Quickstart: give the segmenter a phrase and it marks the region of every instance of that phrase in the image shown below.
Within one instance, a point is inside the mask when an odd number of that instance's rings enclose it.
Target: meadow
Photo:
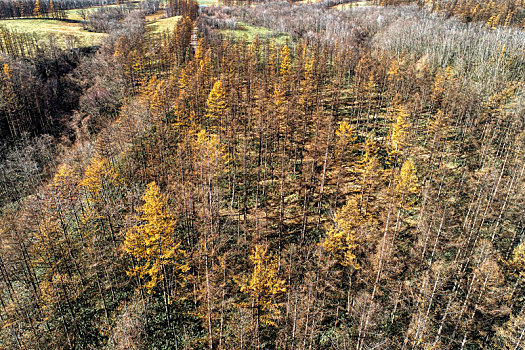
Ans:
[[[0,25],[11,31],[23,34],[27,34],[35,38],[40,42],[47,42],[52,39],[55,44],[63,48],[70,47],[77,47],[98,46],[107,35],[106,33],[101,33],[87,30],[83,28],[82,21],[86,15],[101,8],[99,5],[87,8],[66,10],[66,19],[38,18],[24,18],[6,19],[0,20]],[[181,16],[166,17],[163,8],[155,13],[146,16],[146,27],[151,34],[157,34],[174,28]],[[201,0],[198,5],[209,6],[217,4],[217,0]],[[253,32],[261,32],[265,30],[254,28],[250,28],[249,35]],[[117,7],[121,5],[107,5],[103,8]],[[137,5],[141,1],[136,1],[132,3]]]

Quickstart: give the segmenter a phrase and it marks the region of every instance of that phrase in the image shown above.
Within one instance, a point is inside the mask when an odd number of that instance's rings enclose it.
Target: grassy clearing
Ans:
[[[238,21],[236,29],[232,30],[224,30],[223,32],[225,35],[233,37],[235,39],[244,39],[248,41],[252,41],[257,35],[261,40],[273,39],[278,44],[285,44],[286,42],[292,40],[288,34],[280,33],[275,32],[267,28],[263,27],[252,26]]]
[[[102,7],[114,7],[123,6],[121,5],[114,4],[112,5],[96,6],[87,8],[75,9],[68,10],[66,11],[67,15],[67,19],[80,21],[84,19],[82,17],[80,14],[83,12],[87,14],[91,12],[93,12]],[[138,3],[136,1],[132,3]]]
[[[67,42],[76,41],[75,46],[89,46],[99,44],[106,34],[102,33],[96,33],[83,30],[82,25],[78,22],[70,22],[47,19],[14,19],[12,20],[0,20],[0,25],[4,26],[10,30],[16,31],[20,33],[26,33],[34,36],[41,41],[47,41],[50,35],[54,36],[58,44],[63,47],[67,47]]]
[[[165,18],[164,12],[163,10],[159,10],[159,11],[153,14],[146,15],[145,18],[147,23],[148,23],[159,20]]]
[[[218,5],[218,1],[216,0],[197,0],[198,4],[202,6],[209,6]]]
[[[91,7],[83,9],[73,9],[67,11],[67,21],[63,21],[50,19],[41,19],[31,18],[0,20],[0,25],[17,32],[33,35],[39,40],[45,42],[49,40],[49,36],[53,35],[60,46],[65,48],[72,45],[78,47],[90,46],[99,44],[107,34],[103,33],[90,32],[83,29],[81,23],[82,19],[81,12],[87,13],[95,11],[100,7]],[[165,11],[161,10],[156,13],[146,17],[147,24],[145,28],[153,34],[157,34],[174,28],[180,17],[163,18]],[[217,2],[214,0],[201,0],[200,3],[208,5]],[[112,7],[121,5],[106,5]]]
[[[158,34],[163,32],[167,30],[171,30],[175,28],[176,23],[178,22],[181,17],[182,16],[177,16],[173,17],[156,19],[152,21],[146,25],[146,29],[152,34]]]

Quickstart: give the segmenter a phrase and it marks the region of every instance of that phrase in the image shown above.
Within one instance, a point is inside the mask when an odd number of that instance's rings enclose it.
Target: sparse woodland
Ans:
[[[502,9],[481,1],[431,1],[427,4],[381,4],[334,9],[334,3],[296,4],[273,2],[244,7],[237,3],[199,9],[192,0],[168,2],[166,13],[182,16],[174,29],[152,36],[145,28],[145,10],[123,12],[101,47],[66,50],[35,44],[6,29],[1,44],[12,43],[0,59],[0,349],[523,349],[525,345],[525,36],[521,22],[522,1],[501,1]],[[257,37],[233,38],[221,30],[240,25],[263,27],[290,36],[285,45]],[[501,19],[506,10],[514,11],[509,21]]]

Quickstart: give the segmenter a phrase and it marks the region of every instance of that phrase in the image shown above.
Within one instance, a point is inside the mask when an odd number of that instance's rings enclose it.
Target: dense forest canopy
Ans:
[[[98,47],[63,47],[5,27],[0,31],[0,349],[521,349],[525,347],[525,39],[522,1],[397,1],[293,3],[283,2],[227,2],[204,7],[191,0],[106,4],[90,1],[24,1],[0,3],[0,16],[22,17],[12,6],[38,17],[60,2],[68,9],[87,8],[81,22],[85,29],[106,34]],[[178,15],[174,25],[162,31],[152,31],[151,21]]]

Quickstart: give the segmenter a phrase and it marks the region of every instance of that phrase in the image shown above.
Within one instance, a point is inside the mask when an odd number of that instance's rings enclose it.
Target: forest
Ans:
[[[519,350],[525,348],[525,8],[524,0],[328,0],[316,2],[173,0],[115,1],[83,0],[2,0],[0,8],[0,112],[0,350],[53,349],[159,350],[296,349],[350,350],[401,349]],[[66,43],[13,29],[2,23],[37,21],[44,31],[47,21],[78,25],[83,32],[101,35],[93,45],[67,37]]]

